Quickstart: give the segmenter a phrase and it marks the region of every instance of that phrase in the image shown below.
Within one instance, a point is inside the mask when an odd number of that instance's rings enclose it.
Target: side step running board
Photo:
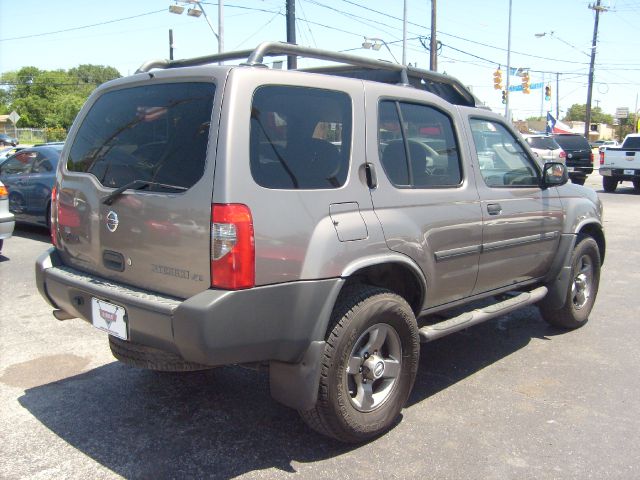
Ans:
[[[478,309],[463,313],[455,317],[448,319],[436,324],[425,326],[419,329],[420,341],[424,343],[443,337],[447,335],[508,313],[521,307],[535,303],[542,299],[547,294],[548,288],[543,286],[535,289],[529,292],[524,292],[506,300]]]

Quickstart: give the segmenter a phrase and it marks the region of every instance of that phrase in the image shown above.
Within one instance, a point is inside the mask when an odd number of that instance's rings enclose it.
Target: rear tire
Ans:
[[[633,186],[636,193],[640,193],[640,180],[636,179],[637,180],[633,180]]]
[[[206,370],[216,367],[189,362],[184,359],[179,355],[132,342],[123,340],[109,334],[109,346],[114,357],[121,362],[133,367],[157,371],[172,372]]]
[[[361,285],[347,288],[340,296],[333,313],[323,357],[317,404],[313,409],[299,412],[304,421],[312,428],[322,434],[347,443],[357,443],[369,440],[389,430],[395,423],[412,389],[417,370],[420,350],[418,331],[414,314],[407,302],[401,297],[385,289]]]
[[[605,192],[610,193],[615,192],[618,184],[617,178],[605,176],[602,178],[603,189]]]
[[[542,316],[546,322],[553,326],[566,329],[576,329],[586,324],[596,298],[599,284],[601,263],[598,245],[592,237],[580,235],[571,257],[571,280],[567,289],[564,305],[558,309],[550,309],[544,298],[538,305]]]

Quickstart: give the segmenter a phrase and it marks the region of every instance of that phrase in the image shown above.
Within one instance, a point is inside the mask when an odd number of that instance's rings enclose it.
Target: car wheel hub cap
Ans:
[[[368,328],[355,342],[351,352],[345,374],[345,380],[351,403],[358,411],[369,412],[381,406],[392,394],[400,376],[401,370],[402,348],[399,335],[394,328],[387,324],[380,323]]]
[[[590,257],[586,256],[582,256],[577,264],[578,268],[572,286],[572,295],[574,307],[579,310],[587,304],[591,296],[591,286],[593,274],[593,268]]]

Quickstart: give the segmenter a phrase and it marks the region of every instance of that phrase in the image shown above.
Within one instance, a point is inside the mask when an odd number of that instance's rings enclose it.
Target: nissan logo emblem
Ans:
[[[375,378],[380,378],[383,374],[385,369],[385,365],[383,361],[379,361],[374,367],[373,373]]]
[[[118,228],[119,222],[117,213],[113,211],[109,211],[109,212],[106,217],[106,226],[109,231],[113,233]]]

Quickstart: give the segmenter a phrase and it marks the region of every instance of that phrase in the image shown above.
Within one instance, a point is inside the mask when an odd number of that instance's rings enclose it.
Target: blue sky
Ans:
[[[69,68],[86,63],[114,66],[124,75],[132,73],[147,59],[168,57],[168,30],[173,28],[176,59],[217,53],[217,42],[203,17],[197,18],[169,13],[170,0],[106,1],[82,0],[0,0],[0,73],[31,65],[44,69]],[[553,102],[545,102],[539,89],[528,95],[517,92],[511,94],[513,117],[520,120],[555,108],[556,72],[560,73],[560,104],[561,114],[575,103],[586,104],[588,66],[595,13],[588,8],[590,2],[581,0],[513,0],[511,66],[531,69],[531,83],[551,82]],[[438,39],[443,43],[437,70],[457,77],[494,110],[504,113],[500,92],[493,89],[492,73],[499,64],[505,69],[507,60],[508,0],[439,0],[438,5]],[[402,59],[403,0],[296,0],[298,44],[393,60],[384,48],[376,52],[360,48],[364,37],[379,37],[386,41],[397,59]],[[640,24],[640,0],[601,0],[608,11],[600,15],[599,40],[597,50],[593,104],[612,114],[616,108],[625,106],[634,111],[640,87],[640,45],[636,26]],[[224,45],[226,51],[250,48],[264,40],[285,40],[285,0],[224,0]],[[428,69],[429,55],[418,38],[430,36],[430,0],[407,0],[408,20],[407,62]],[[217,29],[217,1],[202,2],[213,25]],[[520,84],[518,77],[512,77],[511,83]],[[544,32],[548,35],[538,38],[535,34]]]

